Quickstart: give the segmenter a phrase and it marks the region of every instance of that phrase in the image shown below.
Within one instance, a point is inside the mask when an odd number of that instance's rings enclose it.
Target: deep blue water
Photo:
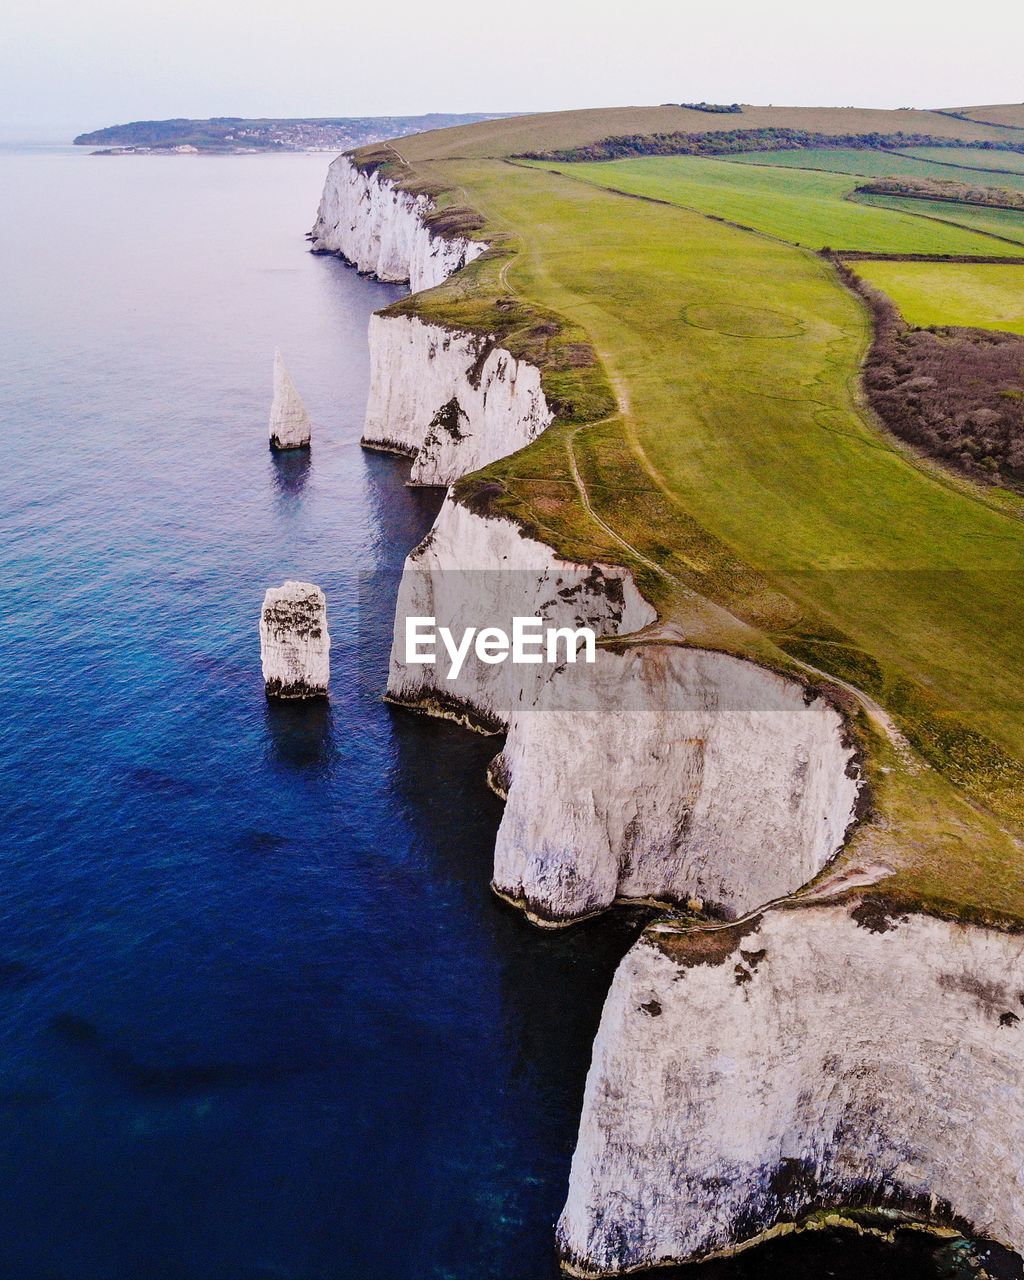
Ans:
[[[482,779],[495,743],[387,708],[381,701],[392,615],[392,577],[359,582],[366,569],[394,570],[430,524],[439,497],[404,487],[405,465],[358,449],[367,378],[366,320],[399,293],[306,250],[327,157],[99,159],[58,151],[0,156],[4,210],[0,400],[6,447],[0,480],[3,604],[2,879],[0,883],[0,1274],[17,1278],[536,1277],[551,1273],[551,1223],[561,1204],[590,1044],[612,969],[635,928],[624,920],[555,938],[538,933],[490,896],[487,885],[498,806]],[[324,586],[334,644],[330,707],[268,707],[260,680],[257,621],[264,588],[294,575]],[[273,346],[280,344],[317,425],[310,463],[273,459],[265,443]]]
[[[5,455],[0,471],[3,715],[0,725],[0,1277],[35,1280],[551,1280],[553,1222],[562,1204],[592,1037],[614,965],[637,931],[637,916],[619,915],[552,936],[534,929],[487,891],[499,807],[482,780],[494,743],[382,704],[396,570],[430,523],[440,497],[404,487],[406,464],[358,449],[367,380],[366,320],[399,291],[360,278],[336,260],[308,255],[305,240],[328,157],[94,159],[69,149],[0,154],[3,326],[0,397]],[[334,646],[330,705],[270,707],[260,681],[257,621],[264,588],[294,575],[325,587]],[[891,1270],[877,1252],[852,1254],[818,1238],[715,1267],[714,1277],[911,1275],[906,1257]],[[311,459],[272,458],[265,443],[273,347],[280,344],[317,425]]]

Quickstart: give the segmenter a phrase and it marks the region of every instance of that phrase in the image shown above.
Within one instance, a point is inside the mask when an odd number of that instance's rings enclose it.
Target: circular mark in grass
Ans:
[[[784,312],[738,304],[720,303],[696,303],[683,308],[682,317],[686,323],[694,327],[732,337],[769,339],[797,337],[806,332],[806,326],[802,320]]]

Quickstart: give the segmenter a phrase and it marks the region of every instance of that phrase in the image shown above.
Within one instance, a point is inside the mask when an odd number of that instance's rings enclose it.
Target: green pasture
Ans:
[[[564,165],[539,164],[585,182],[695,210],[816,250],[827,247],[837,250],[975,256],[1024,256],[1024,234],[1020,246],[980,234],[977,220],[970,229],[945,224],[942,202],[914,201],[914,209],[875,206],[874,196],[862,203],[847,198],[858,184],[854,176],[793,169],[765,168],[694,157],[659,157],[632,160]],[[916,205],[934,206],[927,218],[918,217]]]
[[[909,462],[897,447],[887,444],[856,407],[856,375],[869,337],[865,310],[817,257],[674,207],[631,200],[546,172],[503,164],[445,165],[492,225],[508,228],[521,248],[507,275],[517,294],[569,318],[587,330],[629,411],[620,429],[577,437],[582,453],[626,439],[640,464],[635,487],[658,490],[669,502],[657,511],[626,515],[630,537],[656,561],[680,544],[677,511],[691,518],[742,561],[830,617],[841,630],[937,689],[1008,746],[1024,751],[1024,683],[1018,679],[1024,632],[1001,627],[997,619],[1020,608],[1011,575],[1024,572],[1024,525]],[[591,459],[604,503],[623,464]]]
[[[966,168],[993,172],[1002,177],[1006,176],[1004,171],[1024,175],[1024,153],[965,146],[949,148],[909,148],[906,154],[934,161],[946,161]]]
[[[1017,172],[1002,173],[962,167],[932,158],[944,155],[944,149],[920,149],[914,153],[884,151],[875,149],[837,148],[746,152],[723,158],[730,162],[757,166],[832,172],[868,177],[912,177],[954,181],[976,186],[989,186],[1024,192],[1024,166]],[[1024,157],[1014,153],[978,152],[992,158],[995,165],[997,156],[1008,155],[1024,161]]]
[[[1024,334],[1024,266],[992,264],[865,261],[854,264],[859,275],[891,297],[908,323],[917,326],[958,326],[991,329]]]
[[[990,254],[1019,256],[1021,250],[1016,246],[1024,246],[1024,211],[990,208],[957,202],[898,196],[857,194],[856,201],[880,209],[891,210],[899,214],[935,219],[983,233],[992,238],[988,240]]]

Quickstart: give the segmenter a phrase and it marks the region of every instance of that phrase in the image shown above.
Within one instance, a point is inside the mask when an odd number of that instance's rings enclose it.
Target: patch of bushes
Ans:
[[[974,186],[953,180],[896,176],[889,178],[880,178],[856,187],[856,192],[864,194],[910,197],[960,203],[995,208],[1024,210],[1024,193],[988,186]]]
[[[890,431],[925,454],[980,482],[997,483],[1024,493],[1024,336],[978,329],[947,328],[915,329],[906,324],[892,301],[833,256],[832,260],[842,279],[866,301],[873,318],[873,338],[862,376],[870,404]]]
[[[677,106],[684,109],[705,112],[713,114],[737,114],[742,113],[742,106],[736,102],[728,105],[703,102],[696,103],[680,103],[676,104],[668,103],[663,105],[670,106]]]
[[[640,134],[611,137],[587,146],[546,152],[526,152],[515,158],[564,162],[597,161],[634,157],[684,155],[711,156],[753,151],[819,149],[825,148],[898,150],[923,147],[953,147],[963,145],[960,140],[927,134],[905,133],[826,134],[788,128],[760,128],[760,129]],[[970,145],[988,149],[1024,152],[1024,142],[978,142]]]

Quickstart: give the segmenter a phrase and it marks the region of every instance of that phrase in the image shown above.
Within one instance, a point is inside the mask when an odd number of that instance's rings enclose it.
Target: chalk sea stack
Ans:
[[[311,440],[311,424],[309,415],[286,367],[280,349],[275,351],[274,366],[274,390],[269,429],[271,449],[279,451],[308,448]]]
[[[260,616],[260,634],[262,670],[268,697],[285,699],[300,699],[326,696],[329,680],[329,660],[330,638],[327,628],[326,599],[321,589],[314,584],[289,580],[280,587],[267,589]]]

